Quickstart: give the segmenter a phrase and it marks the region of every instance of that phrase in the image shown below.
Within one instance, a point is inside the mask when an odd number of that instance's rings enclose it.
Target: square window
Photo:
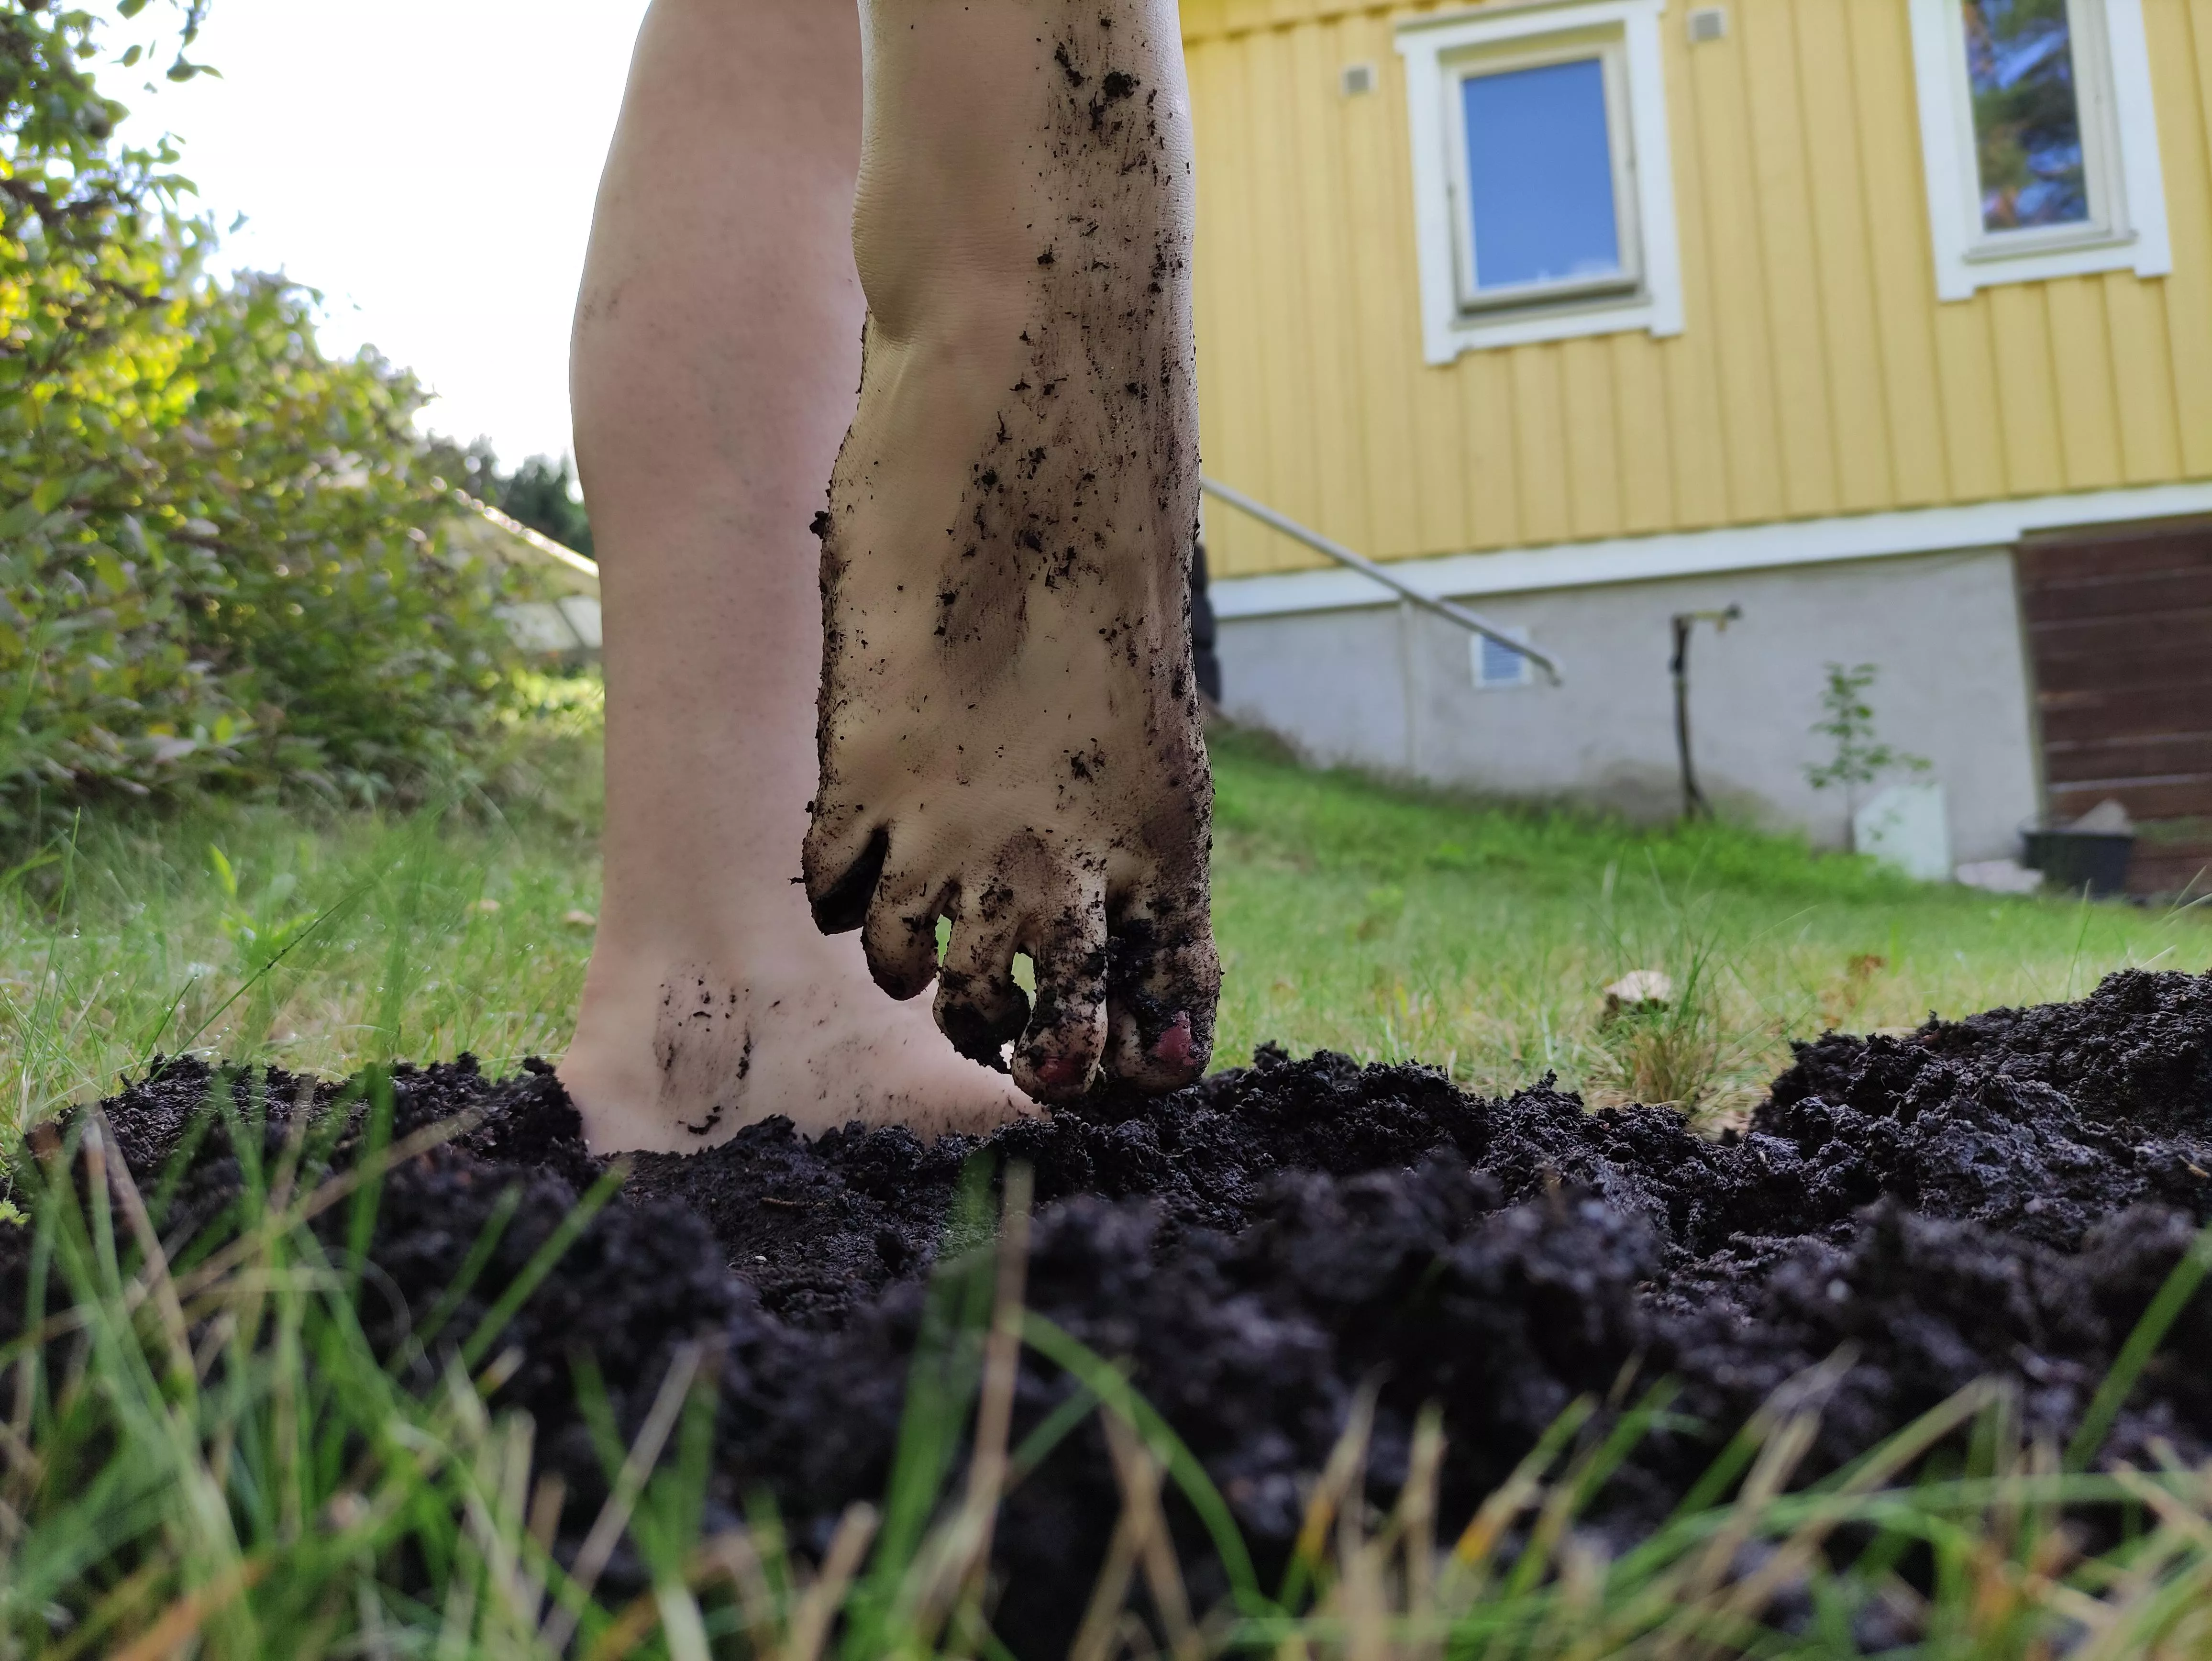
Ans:
[[[1636,329],[1666,336],[1681,332],[1681,301],[1658,28],[1664,0],[1552,0],[1551,3],[1432,14],[1399,25],[1398,50],[1406,64],[1425,359],[1439,365],[1470,350]]]
[[[1476,69],[1459,81],[1465,150],[1465,223],[1471,305],[1522,302],[1633,282],[1621,217],[1626,193],[1617,179],[1624,159],[1616,147],[1606,56],[1591,55],[1517,67]]]
[[[1474,684],[1478,690],[1493,690],[1533,684],[1532,660],[1511,647],[1486,636],[1469,634],[1470,667]],[[1512,638],[1527,642],[1528,630],[1516,628],[1504,630]]]
[[[2146,277],[2170,270],[2164,199],[2140,0],[1910,0],[1939,298],[1965,299],[1985,285],[2130,269]]]

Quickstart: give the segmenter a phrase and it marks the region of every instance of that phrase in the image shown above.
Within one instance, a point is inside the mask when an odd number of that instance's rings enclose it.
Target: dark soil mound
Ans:
[[[1647,1441],[1600,1506],[1607,1525],[1631,1533],[1670,1507],[1730,1432],[1780,1384],[1849,1343],[1857,1357],[1830,1398],[1814,1468],[1832,1467],[1980,1375],[2017,1378],[2030,1427],[2066,1436],[2124,1336],[2212,1209],[2212,977],[2122,973],[2083,1002],[1935,1023],[1905,1038],[1827,1038],[1802,1048],[1745,1135],[1702,1140],[1665,1109],[1589,1111],[1546,1083],[1502,1101],[1467,1097],[1431,1069],[1279,1056],[1151,1103],[1103,1098],[998,1133],[990,1151],[1035,1168],[1038,1205],[1030,1301],[1099,1351],[1131,1360],[1134,1380],[1208,1465],[1262,1560],[1280,1561],[1298,1520],[1300,1478],[1319,1468],[1363,1380],[1381,1382],[1373,1480],[1380,1499],[1401,1481],[1414,1414],[1439,1403],[1453,1442],[1448,1505],[1465,1512],[1576,1396],[1671,1374],[1701,1433],[1675,1428]],[[574,1408],[572,1353],[593,1352],[625,1426],[641,1417],[678,1343],[705,1334],[720,1351],[720,1506],[768,1489],[802,1539],[819,1543],[846,1503],[882,1494],[927,1279],[971,1141],[852,1129],[807,1144],[775,1120],[696,1157],[647,1157],[510,1332],[526,1360],[504,1391],[538,1418],[544,1454],[570,1481],[572,1524],[588,1524],[601,1478]],[[388,1306],[367,1312],[387,1344],[447,1287],[504,1189],[521,1184],[521,1205],[451,1332],[465,1332],[599,1171],[550,1070],[494,1083],[466,1060],[400,1075],[399,1132],[473,1108],[481,1125],[389,1178],[373,1256],[389,1278]],[[1012,1499],[1000,1628],[1020,1654],[1045,1653],[1082,1603],[1117,1505],[1103,1443],[1089,1430],[1066,1444]],[[2106,1457],[2138,1456],[2161,1436],[2192,1461],[2212,1456],[2212,1307],[2201,1297],[2133,1394]],[[177,1063],[106,1104],[133,1171],[150,1178],[201,1115],[209,1075]],[[178,1204],[210,1209],[236,1184],[236,1164],[218,1128],[198,1141]],[[1073,1387],[1033,1357],[1022,1378],[1018,1434]],[[282,1141],[294,1101],[329,1103],[332,1088],[272,1080],[270,1142]],[[16,1293],[0,1240],[0,1305]]]

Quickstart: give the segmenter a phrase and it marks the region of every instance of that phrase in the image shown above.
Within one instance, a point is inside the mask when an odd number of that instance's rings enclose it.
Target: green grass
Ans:
[[[514,1365],[500,1329],[535,1274],[559,1272],[553,1242],[461,1344],[433,1390],[404,1389],[356,1316],[376,1177],[439,1131],[386,1148],[372,1076],[366,1158],[350,1174],[319,1175],[313,1149],[333,1123],[243,1165],[242,1200],[194,1238],[120,1167],[100,1125],[81,1123],[26,1174],[36,1263],[29,1330],[0,1348],[0,1652],[32,1661],[198,1656],[312,1661],[365,1656],[545,1661],[564,1654],[711,1661],[1006,1660],[989,1628],[988,1560],[1000,1499],[1086,1418],[1097,1417],[1115,1464],[1121,1512],[1074,1645],[1076,1657],[1528,1658],[1685,1657],[1836,1661],[1865,1653],[1854,1633],[1870,1614],[1919,1634],[1909,1653],[1929,1661],[2043,1661],[2057,1651],[2102,1659],[2212,1655],[2212,1470],[2097,1473],[2022,1433],[2013,1387],[1974,1385],[1833,1475],[1793,1486],[1838,1362],[1789,1388],[1731,1439],[1703,1482],[1649,1539],[1615,1556],[1575,1524],[1638,1440],[1669,1421],[1665,1384],[1613,1414],[1580,1400],[1470,1517],[1440,1515],[1438,1476],[1450,1451],[1432,1415],[1415,1432],[1401,1496],[1384,1515],[1353,1501],[1367,1455],[1371,1398],[1363,1398],[1309,1495],[1298,1545],[1280,1582],[1262,1581],[1226,1504],[1190,1452],[1111,1362],[1025,1310],[1027,1175],[1010,1171],[994,1247],[983,1172],[971,1171],[955,1234],[986,1242],[940,1260],[909,1371],[904,1421],[882,1505],[853,1506],[818,1565],[788,1552],[771,1506],[711,1536],[702,1527],[714,1396],[701,1349],[684,1346],[628,1446],[584,1367],[578,1378],[609,1487],[580,1549],[564,1564],[549,1550],[563,1489],[534,1469],[535,1427],[495,1399]],[[2106,1419],[2212,1263],[2209,1228],[2140,1325],[2106,1392]],[[1162,1506],[1172,1493],[1198,1518],[1231,1590],[1219,1608],[1194,1606]],[[1024,1347],[1079,1382],[1075,1408],[1012,1438],[1015,1370]],[[628,1602],[601,1596],[598,1573],[627,1538],[652,1585]],[[2102,1555],[2084,1555],[2068,1520],[2132,1507],[2124,1540]],[[1786,1587],[1804,1618],[1778,1628],[1769,1599]]]
[[[482,789],[457,790],[428,808],[380,814],[216,802],[178,816],[82,817],[59,824],[0,867],[0,1130],[21,1129],[73,1102],[109,1093],[118,1073],[141,1069],[153,1052],[195,1050],[331,1075],[396,1058],[440,1059],[469,1050],[495,1071],[565,1049],[590,949],[598,894],[598,704],[586,695],[548,695],[551,710],[517,739],[501,769],[499,805]]]
[[[586,839],[539,827],[509,830],[453,809],[392,819],[368,816],[308,823],[272,808],[209,810],[154,827],[86,826],[0,898],[1,1119],[27,1124],[71,1101],[108,1092],[118,1072],[141,1068],[151,1053],[198,1048],[314,1072],[344,1072],[368,1061],[473,1051],[499,1068],[565,1046],[589,948],[597,865]]]
[[[893,1476],[879,1506],[855,1507],[823,1563],[794,1558],[769,1514],[712,1538],[701,1527],[707,1399],[683,1358],[635,1445],[605,1446],[614,1493],[583,1561],[550,1560],[531,1423],[495,1406],[506,1360],[495,1317],[460,1340],[438,1389],[410,1395],[369,1349],[353,1311],[371,1183],[250,1161],[245,1200],[196,1238],[164,1237],[161,1194],[139,1195],[92,1135],[15,1173],[45,1287],[32,1332],[0,1347],[0,1654],[62,1661],[80,1656],[600,1658],[1000,1661],[981,1575],[998,1501],[1079,1419],[1057,1414],[1023,1444],[1007,1434],[1012,1360],[1024,1344],[1081,1379],[1115,1457],[1122,1510],[1084,1627],[1083,1656],[1370,1658],[1858,1657],[1853,1621],[1878,1603],[1907,1619],[1928,1661],[2212,1655],[2212,1474],[2177,1469],[2089,1476],[2081,1454],[2024,1440],[2009,1389],[1978,1385],[1825,1483],[1790,1492],[1814,1424],[1801,1392],[1745,1426],[1692,1503],[1644,1546],[1608,1558],[1573,1525],[1635,1439],[1665,1421],[1663,1392],[1611,1419],[1578,1402],[1515,1478],[1468,1518],[1437,1515],[1437,1474],[1451,1451],[1428,1423],[1395,1507],[1378,1516],[1345,1503],[1367,1451],[1359,1414],[1311,1493],[1303,1550],[1285,1585],[1262,1585],[1204,1472],[1114,1366],[1023,1311],[1019,1176],[999,1247],[950,1257],[933,1291]],[[1261,1040],[1447,1062],[1463,1080],[1503,1088],[1549,1068],[1586,1089],[1738,1111],[1797,1037],[2081,992],[2115,966],[2205,967],[2212,938],[2203,913],[1989,897],[1912,884],[1728,826],[1653,831],[1303,772],[1249,737],[1218,741],[1218,925],[1228,965],[1221,1060],[1241,1062]],[[564,1043],[597,910],[589,708],[517,743],[502,790],[404,814],[327,816],[251,804],[59,826],[0,876],[0,1126],[20,1128],[101,1092],[155,1051],[192,1048],[319,1073],[471,1049],[495,1069]],[[1161,1519],[1170,1491],[1203,1519],[1238,1591],[1222,1609],[1192,1608]],[[2110,1417],[2212,1262],[2212,1230],[2157,1300],[2091,1411]],[[1674,1007],[1605,1019],[1601,988],[1635,967],[1674,976]],[[623,1605],[599,1593],[592,1564],[627,1537],[653,1586]],[[2081,1557],[2066,1520],[2123,1505],[2128,1529],[2111,1553]],[[1757,1592],[1788,1579],[1802,1588],[1809,1624],[1770,1630]],[[1746,1541],[1772,1548],[1750,1580],[1729,1572]],[[332,1205],[353,1213],[342,1240],[307,1223]]]
[[[1218,1061],[1238,1064],[1261,1042],[1447,1065],[1463,1083],[1503,1091],[1552,1071],[1595,1099],[1668,1099],[1725,1116],[1740,1113],[1787,1057],[1788,1040],[2080,995],[2118,966],[2212,966],[2212,919],[2204,907],[2160,912],[2056,899],[2008,899],[1911,883],[1858,862],[1726,825],[1645,830],[1582,815],[1516,809],[1297,769],[1261,740],[1218,735],[1217,926],[1227,969]],[[564,1048],[598,907],[593,710],[587,701],[517,748],[502,812],[471,793],[438,808],[376,817],[231,804],[175,817],[95,818],[59,826],[0,868],[0,1129],[102,1093],[155,1050],[192,1048],[330,1074],[391,1059],[475,1052],[495,1069]],[[1638,967],[1669,971],[1683,995],[1665,1015],[1604,1022],[1601,989]]]
[[[1364,1059],[1419,1059],[1448,1066],[1462,1083],[1502,1092],[1550,1070],[1597,1099],[1674,1099],[1725,1113],[1741,1110],[1788,1059],[1788,1043],[1832,1029],[1864,1031],[2082,994],[2118,967],[2212,968],[2212,907],[2158,910],[2057,898],[2002,898],[1951,885],[1921,885],[1856,859],[1814,853],[1800,842],[1718,824],[1643,829],[1580,813],[1520,808],[1296,768],[1264,740],[1234,733],[1217,737],[1216,922],[1226,965],[1220,1052],[1234,1061],[1271,1037],[1299,1052],[1325,1045]],[[1685,996],[1664,1020],[1605,1024],[1602,989],[1632,970],[1668,971]],[[1643,1091],[1657,1076],[1697,1090]]]

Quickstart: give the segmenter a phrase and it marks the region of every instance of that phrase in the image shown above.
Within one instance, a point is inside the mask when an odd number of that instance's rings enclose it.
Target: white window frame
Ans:
[[[1473,203],[1465,112],[1465,86],[1470,81],[1530,69],[1595,60],[1600,64],[1607,125],[1619,270],[1601,277],[1546,280],[1481,291],[1476,287],[1478,231],[1471,210],[1454,212],[1455,296],[1461,311],[1468,314],[1637,292],[1642,284],[1642,260],[1635,201],[1625,43],[1614,35],[1546,37],[1528,46],[1443,58],[1454,206]]]
[[[1984,228],[1960,0],[1911,0],[1912,38],[1937,293],[1942,301],[1967,300],[1984,287],[2131,269],[2140,277],[2163,277],[2172,271],[2165,197],[2141,0],[2068,0],[2070,40],[2092,214],[2088,223],[1989,233]]]
[[[1526,0],[1522,3],[1419,18],[1400,26],[1395,44],[1407,71],[1425,358],[1430,364],[1448,365],[1464,351],[1640,329],[1662,337],[1682,332],[1682,300],[1659,27],[1667,0]],[[1462,82],[1470,75],[1591,57],[1605,60],[1609,135],[1614,151],[1615,205],[1625,277],[1531,286],[1524,292],[1474,295],[1472,229],[1468,225]]]

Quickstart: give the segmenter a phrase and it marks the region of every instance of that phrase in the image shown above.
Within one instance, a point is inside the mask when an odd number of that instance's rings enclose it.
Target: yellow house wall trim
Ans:
[[[1226,38],[1255,30],[1331,21],[1354,15],[1416,12],[1434,8],[1351,3],[1345,0],[1184,0],[1181,9],[1182,35],[1187,46],[1195,42]]]
[[[1417,559],[2130,489],[2212,478],[2212,0],[2143,0],[2172,252],[2172,274],[2148,280],[2126,272],[2004,286],[1948,303],[1936,299],[1906,0],[1729,0],[1726,38],[1692,46],[1673,0],[1661,26],[1685,313],[1680,338],[1626,333],[1472,351],[1441,368],[1423,362],[1404,73],[1394,46],[1398,21],[1441,7],[1388,8],[1316,0],[1184,0],[1200,171],[1197,293],[1200,390],[1207,471],[1341,542],[1381,559]],[[1206,524],[1212,569],[1224,578],[1310,567],[1317,556],[1218,511]],[[1374,93],[1345,96],[1340,71],[1354,62],[1375,67]]]

